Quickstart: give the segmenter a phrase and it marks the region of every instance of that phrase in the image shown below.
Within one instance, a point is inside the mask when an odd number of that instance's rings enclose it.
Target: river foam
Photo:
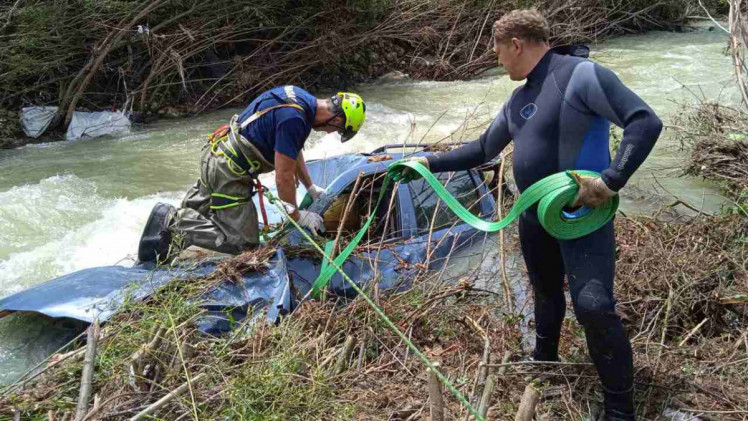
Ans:
[[[39,183],[14,187],[0,194],[0,297],[6,296],[39,283],[70,272],[91,267],[119,264],[127,265],[133,263],[139,238],[152,206],[159,201],[178,205],[182,194],[173,192],[146,196],[134,199],[122,198],[106,198],[97,194],[95,183],[72,175],[62,175],[43,179]]]

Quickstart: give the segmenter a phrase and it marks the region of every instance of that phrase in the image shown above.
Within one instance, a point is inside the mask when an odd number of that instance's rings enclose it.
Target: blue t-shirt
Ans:
[[[274,154],[276,150],[292,159],[296,159],[310,133],[316,114],[317,101],[315,97],[305,90],[295,86],[287,86],[277,87],[265,92],[252,101],[240,115],[238,122],[241,123],[248,119],[256,112],[283,103],[295,103],[301,106],[305,111],[292,107],[283,107],[270,111],[241,130],[241,134],[252,142],[269,162],[274,163]]]

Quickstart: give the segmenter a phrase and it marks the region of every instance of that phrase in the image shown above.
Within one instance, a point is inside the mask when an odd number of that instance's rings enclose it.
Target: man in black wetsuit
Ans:
[[[580,191],[572,206],[596,206],[606,201],[622,188],[651,151],[662,129],[662,124],[651,108],[621,82],[612,71],[583,58],[556,54],[549,46],[549,26],[540,13],[533,10],[516,10],[504,16],[494,24],[494,50],[512,80],[527,80],[525,84],[515,90],[485,133],[477,140],[448,153],[416,159],[434,172],[457,171],[476,167],[496,157],[510,141],[514,141],[513,170],[520,192],[545,177],[564,170],[591,170],[601,173],[601,177],[578,177]],[[576,317],[584,328],[590,355],[597,369],[603,386],[607,420],[635,420],[633,392],[633,367],[631,346],[615,309],[613,282],[615,267],[615,235],[612,221],[597,231],[577,240],[556,240],[541,227],[534,207],[523,214],[519,222],[521,248],[534,291],[537,338],[533,358],[542,361],[557,361],[560,332],[566,309],[563,281],[566,274]],[[608,143],[610,122],[624,129],[623,139],[615,157],[611,162]]]

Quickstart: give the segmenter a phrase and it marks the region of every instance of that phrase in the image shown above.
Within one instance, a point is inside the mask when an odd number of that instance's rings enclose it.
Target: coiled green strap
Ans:
[[[412,161],[399,161],[390,165],[375,206],[369,218],[354,238],[334,260],[337,266],[342,266],[368,230],[390,182],[395,181],[408,182],[421,177],[431,186],[442,201],[463,221],[478,230],[485,232],[496,232],[508,226],[524,212],[538,202],[538,219],[546,231],[554,237],[563,240],[580,238],[600,228],[613,218],[618,207],[619,199],[618,194],[602,205],[592,208],[586,214],[573,218],[565,218],[561,210],[575,198],[579,186],[570,171],[558,173],[547,177],[530,186],[518,199],[506,217],[496,222],[485,221],[474,215],[457,201],[428,169],[419,163]],[[322,269],[312,288],[312,297],[319,297],[322,289],[326,287],[336,270],[334,266],[323,265]],[[598,177],[599,172],[580,170],[575,172],[582,176]],[[402,174],[405,167],[410,169],[406,178]],[[332,250],[329,243],[325,250]]]

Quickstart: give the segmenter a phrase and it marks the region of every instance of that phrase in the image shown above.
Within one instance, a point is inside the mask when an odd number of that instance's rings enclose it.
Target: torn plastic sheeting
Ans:
[[[378,288],[383,291],[401,292],[412,288],[413,274],[417,271],[416,264],[427,262],[427,254],[431,253],[428,270],[435,270],[442,266],[451,252],[455,252],[474,246],[477,241],[483,242],[485,233],[478,233],[465,224],[448,234],[444,231],[433,235],[431,247],[421,238],[397,244],[390,244],[382,248],[377,256],[377,251],[362,252],[359,257],[353,256],[344,262],[342,269],[359,287],[364,288],[375,279],[375,261],[378,277]],[[300,257],[289,259],[288,268],[296,294],[302,298],[308,293],[320,272],[321,258]],[[358,294],[338,271],[331,278],[328,292],[333,295],[352,299]],[[293,231],[290,235],[291,243],[299,233]]]
[[[128,296],[135,300],[141,300],[176,276],[184,275],[186,271],[154,271],[140,267],[106,266],[86,269],[56,278],[0,300],[0,309],[7,311],[17,311],[36,312],[55,318],[66,317],[91,323],[96,317],[101,321],[108,320],[124,302],[125,297]]]
[[[30,107],[25,107],[21,109],[20,117],[22,129],[27,137],[37,138],[46,131],[57,112],[58,108],[57,106],[34,106]]]
[[[288,314],[292,308],[292,302],[286,256],[282,250],[278,248],[275,255],[267,265],[266,269],[244,274],[242,283],[238,283],[228,280],[218,285],[200,298],[199,306],[207,311],[197,322],[199,330],[205,333],[216,335],[230,331],[235,323],[249,317],[256,319],[260,317],[263,310],[267,309],[266,320],[273,324],[281,315]]]
[[[0,300],[0,312],[35,312],[55,318],[65,317],[91,323],[97,317],[101,322],[110,319],[122,306],[126,300],[141,301],[152,294],[159,288],[176,278],[205,276],[215,271],[216,263],[211,261],[200,265],[193,265],[189,268],[163,269],[154,270],[148,266],[125,267],[113,266],[86,269],[62,276]],[[255,314],[269,306],[267,320],[274,322],[281,313],[290,311],[291,301],[285,255],[280,248],[264,270],[245,275],[241,284],[228,280],[202,296],[197,305],[208,309],[208,315],[197,322],[203,332],[216,334],[230,329],[228,313],[234,314],[234,320],[239,321],[252,310]]]
[[[112,112],[105,111],[103,112],[74,112],[66,133],[66,140],[77,140],[86,137],[96,137],[110,134],[121,133],[130,133],[131,123],[127,116],[122,111]]]

